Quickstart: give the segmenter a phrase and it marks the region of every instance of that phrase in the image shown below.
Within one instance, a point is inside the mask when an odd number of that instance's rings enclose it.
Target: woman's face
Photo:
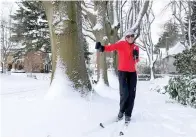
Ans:
[[[127,42],[131,44],[132,43],[134,42],[134,37],[135,39],[134,34],[130,35],[127,35],[125,39],[126,39]]]

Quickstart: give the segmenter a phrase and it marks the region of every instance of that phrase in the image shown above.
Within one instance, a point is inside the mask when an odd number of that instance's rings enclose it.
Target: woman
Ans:
[[[110,52],[116,50],[118,53],[118,69],[120,96],[120,108],[117,120],[122,120],[124,115],[125,115],[125,123],[129,123],[131,119],[133,107],[134,107],[134,102],[136,94],[137,75],[136,70],[136,63],[138,62],[139,52],[139,47],[134,44],[135,36],[133,31],[130,31],[126,33],[125,39],[114,44],[102,46],[100,42],[97,42],[95,48],[99,50],[101,52]]]

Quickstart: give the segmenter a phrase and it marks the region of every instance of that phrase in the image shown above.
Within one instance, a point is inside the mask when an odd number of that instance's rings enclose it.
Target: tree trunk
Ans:
[[[4,69],[2,68],[4,67],[3,62],[1,62],[1,66],[2,70],[1,72],[2,74]]]
[[[150,64],[150,80],[154,80],[155,79],[154,74],[154,65],[153,64],[154,63]]]
[[[65,74],[68,76],[69,80],[73,82],[73,87],[78,90],[82,90],[82,93],[86,92],[82,89],[88,90],[87,91],[91,90],[91,85],[88,76],[85,64],[84,57],[83,45],[81,45],[81,27],[81,23],[79,10],[81,10],[77,8],[81,8],[79,2],[71,1],[56,1],[52,3],[53,2],[47,1],[42,1],[43,5],[45,9],[46,14],[49,25],[50,36],[52,52],[52,74],[51,83],[53,80],[54,76],[57,66],[57,62],[59,58],[63,64],[65,68]]]
[[[189,41],[188,39],[189,43],[189,49],[191,49],[192,45],[191,32],[191,3],[193,2],[189,1],[188,2],[188,37]]]
[[[108,18],[111,18],[110,22],[106,22],[106,33],[109,40],[108,39],[109,43],[114,43],[118,41],[119,39],[118,35],[118,31],[120,28],[120,24],[117,16],[118,14],[118,9],[115,7],[118,7],[117,3],[118,4],[121,2],[119,1],[120,2],[116,1],[112,1],[111,8],[111,12],[109,13],[111,13]],[[114,68],[114,71],[117,76],[118,74],[118,67],[117,69],[118,64],[118,60],[117,51],[114,51],[112,55],[113,61],[112,67]],[[115,25],[111,25],[112,22]],[[118,15],[120,15],[119,18],[120,19],[121,14]],[[120,11],[119,13],[123,12],[119,10]],[[122,11],[122,8],[121,9]],[[117,23],[119,24],[116,24]]]
[[[188,49],[188,46],[186,45],[186,41],[185,28],[182,17],[182,1],[179,1],[179,4],[175,1],[172,2],[173,7],[172,11],[173,9],[173,15],[178,21],[180,25],[180,29],[182,34],[182,39],[181,37],[182,41],[182,42],[186,49]],[[176,7],[178,7],[178,14],[175,13],[177,12]],[[178,5],[180,6],[177,6]]]
[[[118,52],[114,51],[113,56],[113,67],[116,75],[118,75],[118,58],[117,53]]]
[[[113,43],[117,42],[119,40],[118,33],[118,29],[120,28],[115,27],[117,28],[115,28],[112,30],[107,29],[107,31],[111,31],[114,33],[111,34],[110,32],[108,36],[110,38],[110,42]],[[117,51],[114,51],[113,54],[113,67],[115,71],[115,74],[118,75],[118,58]]]
[[[99,11],[98,12],[98,14],[96,20],[96,24],[94,28],[93,32],[95,36],[96,40],[100,42],[104,45],[106,44],[108,39],[104,39],[104,38],[106,35],[106,25],[105,27],[106,18],[107,6],[107,2],[105,1],[103,2],[99,1],[95,1],[95,10]],[[100,73],[99,80],[102,79],[103,79],[105,85],[109,86],[108,78],[107,73],[106,55],[106,53],[104,52],[102,53],[98,53],[99,55],[99,60],[98,64],[100,64],[99,69],[100,67]],[[101,28],[96,28],[96,26],[101,26]]]

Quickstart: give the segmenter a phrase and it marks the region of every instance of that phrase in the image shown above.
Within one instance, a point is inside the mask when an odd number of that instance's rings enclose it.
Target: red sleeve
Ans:
[[[122,48],[121,42],[117,42],[117,43],[109,45],[105,45],[104,48],[105,48],[104,51],[108,52],[116,50],[120,50],[121,46]]]
[[[138,64],[139,60],[139,56],[140,58],[139,53],[139,47],[137,46],[135,46],[135,48],[138,52],[138,59],[136,61]]]

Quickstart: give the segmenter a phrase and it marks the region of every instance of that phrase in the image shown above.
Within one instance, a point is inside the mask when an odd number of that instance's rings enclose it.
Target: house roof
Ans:
[[[181,53],[186,49],[184,45],[179,42],[177,44],[168,50],[168,56],[173,56],[179,53]],[[160,48],[160,50],[162,54],[162,58],[166,58],[167,57],[167,53],[165,48]]]

